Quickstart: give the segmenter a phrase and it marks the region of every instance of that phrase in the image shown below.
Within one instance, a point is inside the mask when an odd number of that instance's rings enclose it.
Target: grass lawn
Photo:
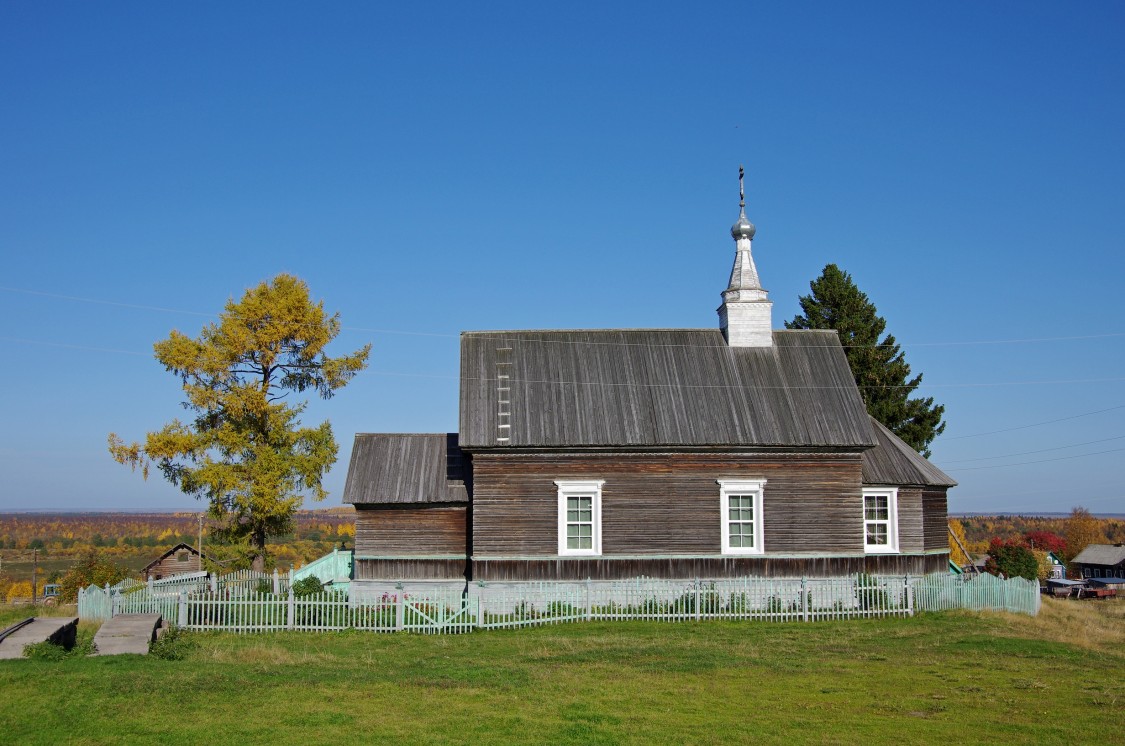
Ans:
[[[1118,740],[1125,707],[1125,610],[1124,603],[1047,601],[1039,618],[994,614],[946,613],[903,619],[810,623],[596,623],[436,637],[358,633],[194,634],[186,659],[173,661],[149,657],[73,658],[54,663],[30,660],[0,662],[0,722],[5,743],[218,743],[553,743],[808,743],[1106,743]],[[0,610],[0,623],[21,612]]]

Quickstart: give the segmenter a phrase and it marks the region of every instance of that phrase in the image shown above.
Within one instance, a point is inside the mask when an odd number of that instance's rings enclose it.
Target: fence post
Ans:
[[[482,594],[479,589],[471,595],[476,599],[476,628],[481,629],[484,624],[484,619],[482,607]]]
[[[587,622],[591,621],[592,617],[591,585],[591,579],[588,577],[585,584],[585,618]]]
[[[696,576],[694,591],[694,615],[697,622],[701,620],[701,609],[700,611],[701,601],[700,580]]]
[[[215,594],[218,592],[217,579],[218,581],[217,574],[212,573],[209,577],[210,581],[210,589],[213,594]]]
[[[178,603],[178,614],[177,625],[182,628],[187,626],[188,622],[187,594],[187,590],[181,590],[179,594]]]
[[[400,593],[396,595],[396,618],[395,627],[396,631],[401,631],[404,629],[405,615],[405,591],[403,588]]]
[[[120,599],[117,593],[113,593],[110,596],[110,618],[118,615],[119,611],[119,603]]]
[[[905,585],[906,606],[907,606],[908,615],[912,617],[914,614],[914,594],[910,576],[908,572],[904,579]]]
[[[801,580],[801,591],[800,589],[801,596],[802,622],[808,622],[809,620],[808,616],[809,612],[808,606],[807,577],[803,576]]]
[[[287,609],[286,628],[292,630],[295,625],[295,594],[291,585],[288,590]]]
[[[275,567],[273,571],[272,586],[272,591],[275,595],[280,593],[280,580],[277,568]]]

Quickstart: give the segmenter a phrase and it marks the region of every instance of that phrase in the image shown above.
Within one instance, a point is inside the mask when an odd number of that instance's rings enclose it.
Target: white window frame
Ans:
[[[563,556],[601,556],[601,499],[604,480],[557,480],[553,483],[558,487],[558,555]],[[592,548],[574,549],[567,547],[567,499],[573,497],[590,497],[592,510]]]
[[[738,479],[722,479],[716,480],[720,487],[721,537],[721,553],[733,555],[764,555],[764,524],[763,515],[764,487],[767,480],[763,478],[750,479],[740,478]],[[753,518],[753,547],[730,547],[730,496],[752,496]]]
[[[880,488],[863,488],[862,493],[863,497],[861,510],[863,511],[863,527],[862,540],[865,552],[871,554],[891,554],[899,552],[899,539],[897,507],[898,488],[882,487]],[[869,523],[885,523],[881,520],[868,520],[866,516],[866,501],[869,496],[886,496],[888,500],[888,517],[886,521],[888,532],[888,543],[884,545],[867,545],[867,528]]]

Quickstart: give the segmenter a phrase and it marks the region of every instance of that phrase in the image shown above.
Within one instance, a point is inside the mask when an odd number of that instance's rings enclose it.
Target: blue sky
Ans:
[[[949,497],[952,511],[1125,511],[1120,465],[1125,455],[1125,328],[1120,309],[1124,226],[1125,8],[1120,3],[765,4],[741,2],[694,8],[664,4],[430,4],[7,3],[0,7],[0,344],[0,509],[200,509],[197,501],[111,462],[104,444],[109,431],[134,439],[181,414],[178,384],[151,358],[151,345],[175,328],[193,335],[230,297],[282,271],[298,274],[344,321],[337,352],[374,343],[370,369],[328,403],[312,403],[305,421],[332,420],[341,458],[326,480],[338,505],[354,432],[456,430],[459,330],[507,328],[711,327],[734,256],[728,230],[737,215],[737,166],[745,162],[756,261],[780,327],[826,262],[843,266],[874,301],[930,394],[947,407],[948,431],[934,444],[934,460],[961,482]]]

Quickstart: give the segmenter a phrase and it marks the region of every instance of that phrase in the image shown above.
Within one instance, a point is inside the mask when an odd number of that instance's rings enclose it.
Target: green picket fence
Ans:
[[[121,589],[91,587],[80,592],[79,615],[85,618],[105,618],[122,613],[158,613],[175,624],[190,629],[248,632],[287,630],[319,631],[353,629],[382,632],[399,631],[440,634],[596,620],[700,621],[710,619],[777,621],[812,621],[875,617],[910,616],[917,612],[953,609],[998,610],[1036,615],[1040,604],[1038,583],[1019,579],[1004,580],[988,575],[970,578],[936,574],[927,576],[869,576],[811,579],[749,578],[681,581],[640,578],[627,581],[572,583],[531,583],[504,585],[472,584],[463,592],[448,590],[415,594],[398,591],[361,601],[338,589],[299,598],[290,587],[277,594],[234,586],[218,590],[201,588],[167,591],[144,583]]]

